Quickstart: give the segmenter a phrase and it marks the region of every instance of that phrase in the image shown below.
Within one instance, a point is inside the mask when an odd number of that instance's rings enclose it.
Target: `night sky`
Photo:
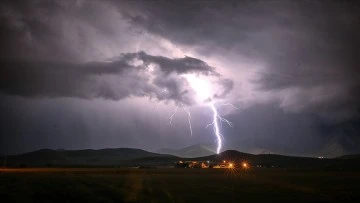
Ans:
[[[26,152],[43,148],[58,149],[112,148],[123,147],[139,148],[152,151],[163,148],[177,149],[200,143],[213,144],[217,142],[212,127],[205,128],[212,120],[212,112],[208,104],[214,102],[221,116],[232,122],[233,128],[223,123],[220,127],[224,138],[222,150],[231,149],[253,153],[274,153],[290,155],[331,157],[360,152],[360,4],[355,1],[209,1],[101,1],[89,0],[65,1],[32,0],[28,1],[0,1],[0,155]],[[190,112],[193,134],[190,134],[187,110]],[[168,118],[177,110],[170,125]]]

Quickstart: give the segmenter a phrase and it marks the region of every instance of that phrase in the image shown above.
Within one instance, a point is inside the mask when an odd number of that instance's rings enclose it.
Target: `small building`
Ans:
[[[179,162],[175,162],[175,166],[173,167],[178,168],[209,168],[209,161],[177,161]]]

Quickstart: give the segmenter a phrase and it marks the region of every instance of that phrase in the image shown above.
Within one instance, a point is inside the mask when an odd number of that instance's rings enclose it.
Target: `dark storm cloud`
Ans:
[[[204,62],[196,58],[188,57],[171,59],[166,57],[149,55],[144,52],[127,53],[106,62],[95,62],[83,64],[78,64],[66,62],[42,62],[6,60],[0,60],[1,67],[0,72],[0,92],[4,94],[34,97],[61,97],[100,98],[117,100],[132,96],[147,97],[154,97],[160,100],[171,100],[188,104],[194,104],[194,92],[190,89],[187,80],[180,74],[195,74],[212,75],[218,78],[225,88],[224,92],[219,96],[223,97],[232,89],[231,81],[224,79],[211,67]]]
[[[134,59],[138,59],[142,60],[145,66],[147,66],[153,63],[155,63],[158,65],[162,72],[166,73],[167,75],[174,72],[181,74],[189,73],[200,72],[207,75],[211,73],[211,74],[220,76],[219,75],[219,74],[213,71],[213,68],[211,67],[206,63],[205,62],[198,59],[186,56],[187,57],[175,59],[170,59],[166,57],[160,56],[153,56],[149,55],[144,52],[140,52],[138,53],[134,53],[124,54],[123,58],[130,61]]]
[[[12,58],[24,58],[28,59],[41,58],[45,58],[55,60],[59,58],[66,59],[74,59],[78,56],[74,50],[69,49],[69,44],[63,42],[64,33],[59,29],[60,27],[55,25],[55,21],[60,22],[62,18],[56,18],[57,15],[60,9],[58,2],[24,1],[3,1],[0,5],[0,28],[1,32],[0,37],[0,42],[2,45],[0,48],[1,57]]]
[[[217,77],[220,85],[224,87],[222,92],[218,96],[224,97],[232,88],[231,82],[224,78],[205,62],[194,57],[172,58],[149,54],[144,52],[122,53],[118,58],[110,54],[111,59],[93,62],[93,56],[98,56],[96,49],[101,45],[108,49],[107,44],[102,44],[105,38],[115,41],[116,35],[122,34],[125,42],[129,36],[123,33],[132,32],[128,25],[121,23],[122,19],[113,12],[109,12],[112,6],[106,2],[78,1],[73,2],[55,1],[30,1],[22,3],[21,1],[6,1],[1,4],[0,26],[2,31],[0,41],[2,45],[0,49],[1,56],[0,61],[2,65],[1,72],[1,84],[0,91],[6,94],[36,97],[60,97],[103,98],[116,100],[131,96],[145,96],[162,100],[172,100],[189,104],[194,104],[194,93],[189,87],[186,80],[178,75],[185,74],[200,74],[208,76]],[[98,41],[101,43],[91,44]],[[109,20],[113,19],[115,23]]]
[[[261,91],[276,91],[289,89],[290,95],[295,100],[308,100],[305,107],[299,107],[297,103],[289,104],[290,109],[310,109],[310,111],[326,106],[329,110],[335,108],[350,108],[354,110],[360,106],[359,96],[356,92],[360,86],[360,76],[358,67],[360,63],[358,53],[360,30],[360,8],[358,3],[349,1],[322,2],[318,1],[246,1],[210,2],[196,1],[176,2],[160,1],[141,2],[129,2],[130,12],[119,7],[121,11],[132,23],[142,27],[151,32],[181,43],[200,45],[204,47],[201,52],[211,52],[218,47],[232,50],[255,61],[263,61],[266,66],[258,75],[256,83]]]
[[[73,147],[86,147],[82,139],[95,139],[95,134],[104,134],[104,139],[114,136],[110,142],[102,142],[103,136],[97,138],[96,144],[103,146],[129,139],[126,145],[141,147],[152,146],[162,148],[154,138],[174,133],[170,130],[165,132],[158,131],[163,122],[156,126],[147,125],[152,118],[145,117],[150,114],[140,110],[136,120],[126,123],[140,107],[146,106],[144,101],[131,111],[124,113],[125,105],[120,108],[121,113],[113,110],[118,105],[112,104],[108,111],[100,111],[112,101],[101,101],[87,108],[82,108],[82,103],[91,103],[98,98],[113,100],[135,97],[146,97],[192,104],[194,93],[180,75],[190,73],[216,78],[223,91],[216,94],[213,98],[224,98],[227,94],[236,100],[244,100],[247,108],[233,113],[228,118],[236,125],[231,129],[222,129],[228,145],[240,150],[254,147],[265,148],[284,153],[317,151],[327,142],[324,137],[335,137],[330,146],[350,140],[350,144],[340,144],[346,154],[359,146],[358,128],[354,127],[358,124],[360,101],[359,55],[357,50],[360,45],[359,5],[356,1],[176,1],[40,1],[1,1],[0,6],[0,98],[7,97],[7,103],[0,103],[2,109],[6,110],[2,117],[1,134],[14,143],[35,137],[39,140],[37,147],[46,146],[47,135],[53,134],[52,125],[62,119],[67,124],[56,130],[56,142]],[[202,126],[194,129],[194,138],[199,135],[208,142],[210,131],[205,132]],[[171,138],[174,148],[180,148],[182,130],[179,126],[174,132],[180,133],[177,138]],[[194,127],[212,116],[208,115],[197,116],[193,114]],[[214,70],[211,66],[222,67],[233,80],[227,79]],[[243,66],[255,64],[253,74],[246,74],[242,77]],[[68,145],[66,138],[81,135]],[[69,102],[57,103],[64,97],[72,97]],[[95,111],[99,111],[92,122],[87,124]],[[74,103],[78,103],[76,107],[63,111]],[[118,135],[118,131],[132,136]],[[42,111],[45,104],[52,106]],[[189,53],[197,57],[185,57]],[[61,135],[61,129],[69,135]],[[86,116],[80,117],[83,112],[88,112]],[[15,133],[19,138],[10,138]],[[246,84],[247,78],[252,85]],[[88,100],[76,100],[84,97]],[[75,118],[70,120],[68,114]],[[40,130],[29,133],[34,129]]]
[[[349,123],[357,123],[360,115],[360,96],[359,92],[360,84],[360,56],[358,50],[360,46],[360,4],[356,1],[218,1],[177,1],[173,2],[165,1],[150,1],[146,2],[132,1],[123,6],[117,6],[121,13],[133,24],[143,28],[151,33],[164,37],[180,44],[194,45],[199,53],[210,56],[226,50],[255,64],[263,64],[260,70],[254,70],[255,78],[250,78],[256,89],[249,90],[260,95],[265,93],[270,101],[274,101],[286,112],[308,114],[320,120],[313,124],[321,129],[332,129],[332,132],[320,130],[315,134],[324,136],[355,140],[357,133],[349,133]],[[233,68],[237,68],[237,61],[233,61]],[[358,141],[352,145],[360,146]],[[242,82],[235,79],[235,83]],[[305,129],[300,133],[307,133]]]

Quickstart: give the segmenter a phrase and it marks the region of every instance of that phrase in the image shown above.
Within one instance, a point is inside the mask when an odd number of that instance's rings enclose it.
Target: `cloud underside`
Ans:
[[[166,2],[160,2],[156,4],[151,2],[141,4],[135,1],[119,7],[123,14],[131,23],[158,35],[168,38],[176,42],[189,45],[196,44],[200,45],[198,51],[206,55],[213,54],[218,51],[233,53],[251,62],[262,65],[261,69],[256,71],[256,77],[251,79],[256,88],[251,90],[256,93],[268,93],[266,97],[273,97],[284,110],[292,112],[318,112],[324,113],[341,112],[338,114],[359,114],[360,104],[360,96],[357,92],[360,87],[360,75],[359,70],[360,58],[357,50],[360,44],[360,8],[358,3],[352,1],[336,2],[309,2],[303,1],[281,2],[252,1],[248,2],[213,2],[209,3],[199,2],[184,2],[177,4]]]
[[[68,2],[58,1],[18,2],[8,1],[1,5],[0,26],[2,32],[0,40],[1,44],[0,50],[2,58],[16,60],[20,59],[42,61],[71,61],[76,63],[101,58],[111,58],[122,53],[144,51],[148,53],[141,56],[145,63],[154,60],[152,51],[160,47],[159,39],[166,39],[174,45],[193,47],[198,54],[206,56],[219,55],[229,63],[229,72],[239,68],[237,64],[243,60],[256,64],[261,64],[261,70],[254,70],[256,78],[248,78],[256,88],[245,90],[275,101],[286,111],[297,112],[313,112],[321,109],[322,113],[337,112],[359,112],[360,97],[357,91],[360,87],[359,60],[358,51],[360,31],[360,8],[356,2],[333,2],[329,3],[297,1],[287,2],[275,2],[253,1],[239,2],[233,1],[225,2],[179,1],[175,3],[164,1],[86,1]],[[147,89],[143,89],[142,84],[131,84],[141,89],[132,93],[124,87],[108,88],[98,77],[85,77],[88,82],[92,79],[93,83],[85,85],[80,81],[68,83],[77,85],[76,92],[69,94],[86,98],[107,95],[112,99],[121,98],[125,95],[144,95],[149,92],[158,92],[152,87],[146,84]],[[161,74],[175,73],[184,74],[189,69],[184,60],[157,57],[157,62],[163,67]],[[167,78],[167,82],[160,79],[155,88],[162,87],[161,83],[166,83],[176,89],[173,98],[189,95],[179,85],[180,81]],[[21,87],[12,88],[5,87],[7,93],[22,92]],[[90,87],[94,90],[89,94],[78,93]],[[241,82],[234,76],[234,86],[241,86]],[[101,83],[104,93],[97,92],[100,87]],[[125,79],[116,81],[118,83],[127,83]],[[227,81],[223,81],[228,87],[233,86]],[[67,93],[63,90],[54,96]],[[132,74],[139,78],[147,79],[140,75]],[[197,64],[200,71],[204,64]],[[153,38],[147,36],[156,37],[155,42],[150,42]],[[163,98],[155,93],[155,97]],[[230,55],[240,56],[231,58]],[[74,78],[83,76],[69,76]],[[45,85],[50,87],[59,85]],[[39,88],[34,88],[34,93]]]
[[[216,96],[224,96],[232,89],[232,81],[224,78],[205,62],[196,58],[188,57],[171,59],[166,57],[149,55],[144,52],[128,53],[104,62],[95,62],[80,64],[60,62],[10,61],[12,60],[1,61],[0,78],[0,90],[3,94],[16,95],[28,97],[75,97],[87,99],[98,98],[117,100],[132,96],[139,97],[147,97],[159,100],[180,102],[184,104],[191,105],[195,103],[196,94],[189,84],[184,75],[189,74],[200,75],[207,77],[215,78],[218,85],[223,87],[223,91],[218,93]]]

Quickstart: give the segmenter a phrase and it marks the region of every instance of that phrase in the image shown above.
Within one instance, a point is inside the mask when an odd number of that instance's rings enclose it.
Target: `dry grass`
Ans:
[[[266,201],[275,202],[353,202],[360,199],[359,192],[360,172],[329,172],[293,171],[266,169],[268,170],[228,171],[221,169],[124,169],[102,168],[27,168],[23,169],[0,169],[0,196],[10,202],[250,202],[262,202]]]

